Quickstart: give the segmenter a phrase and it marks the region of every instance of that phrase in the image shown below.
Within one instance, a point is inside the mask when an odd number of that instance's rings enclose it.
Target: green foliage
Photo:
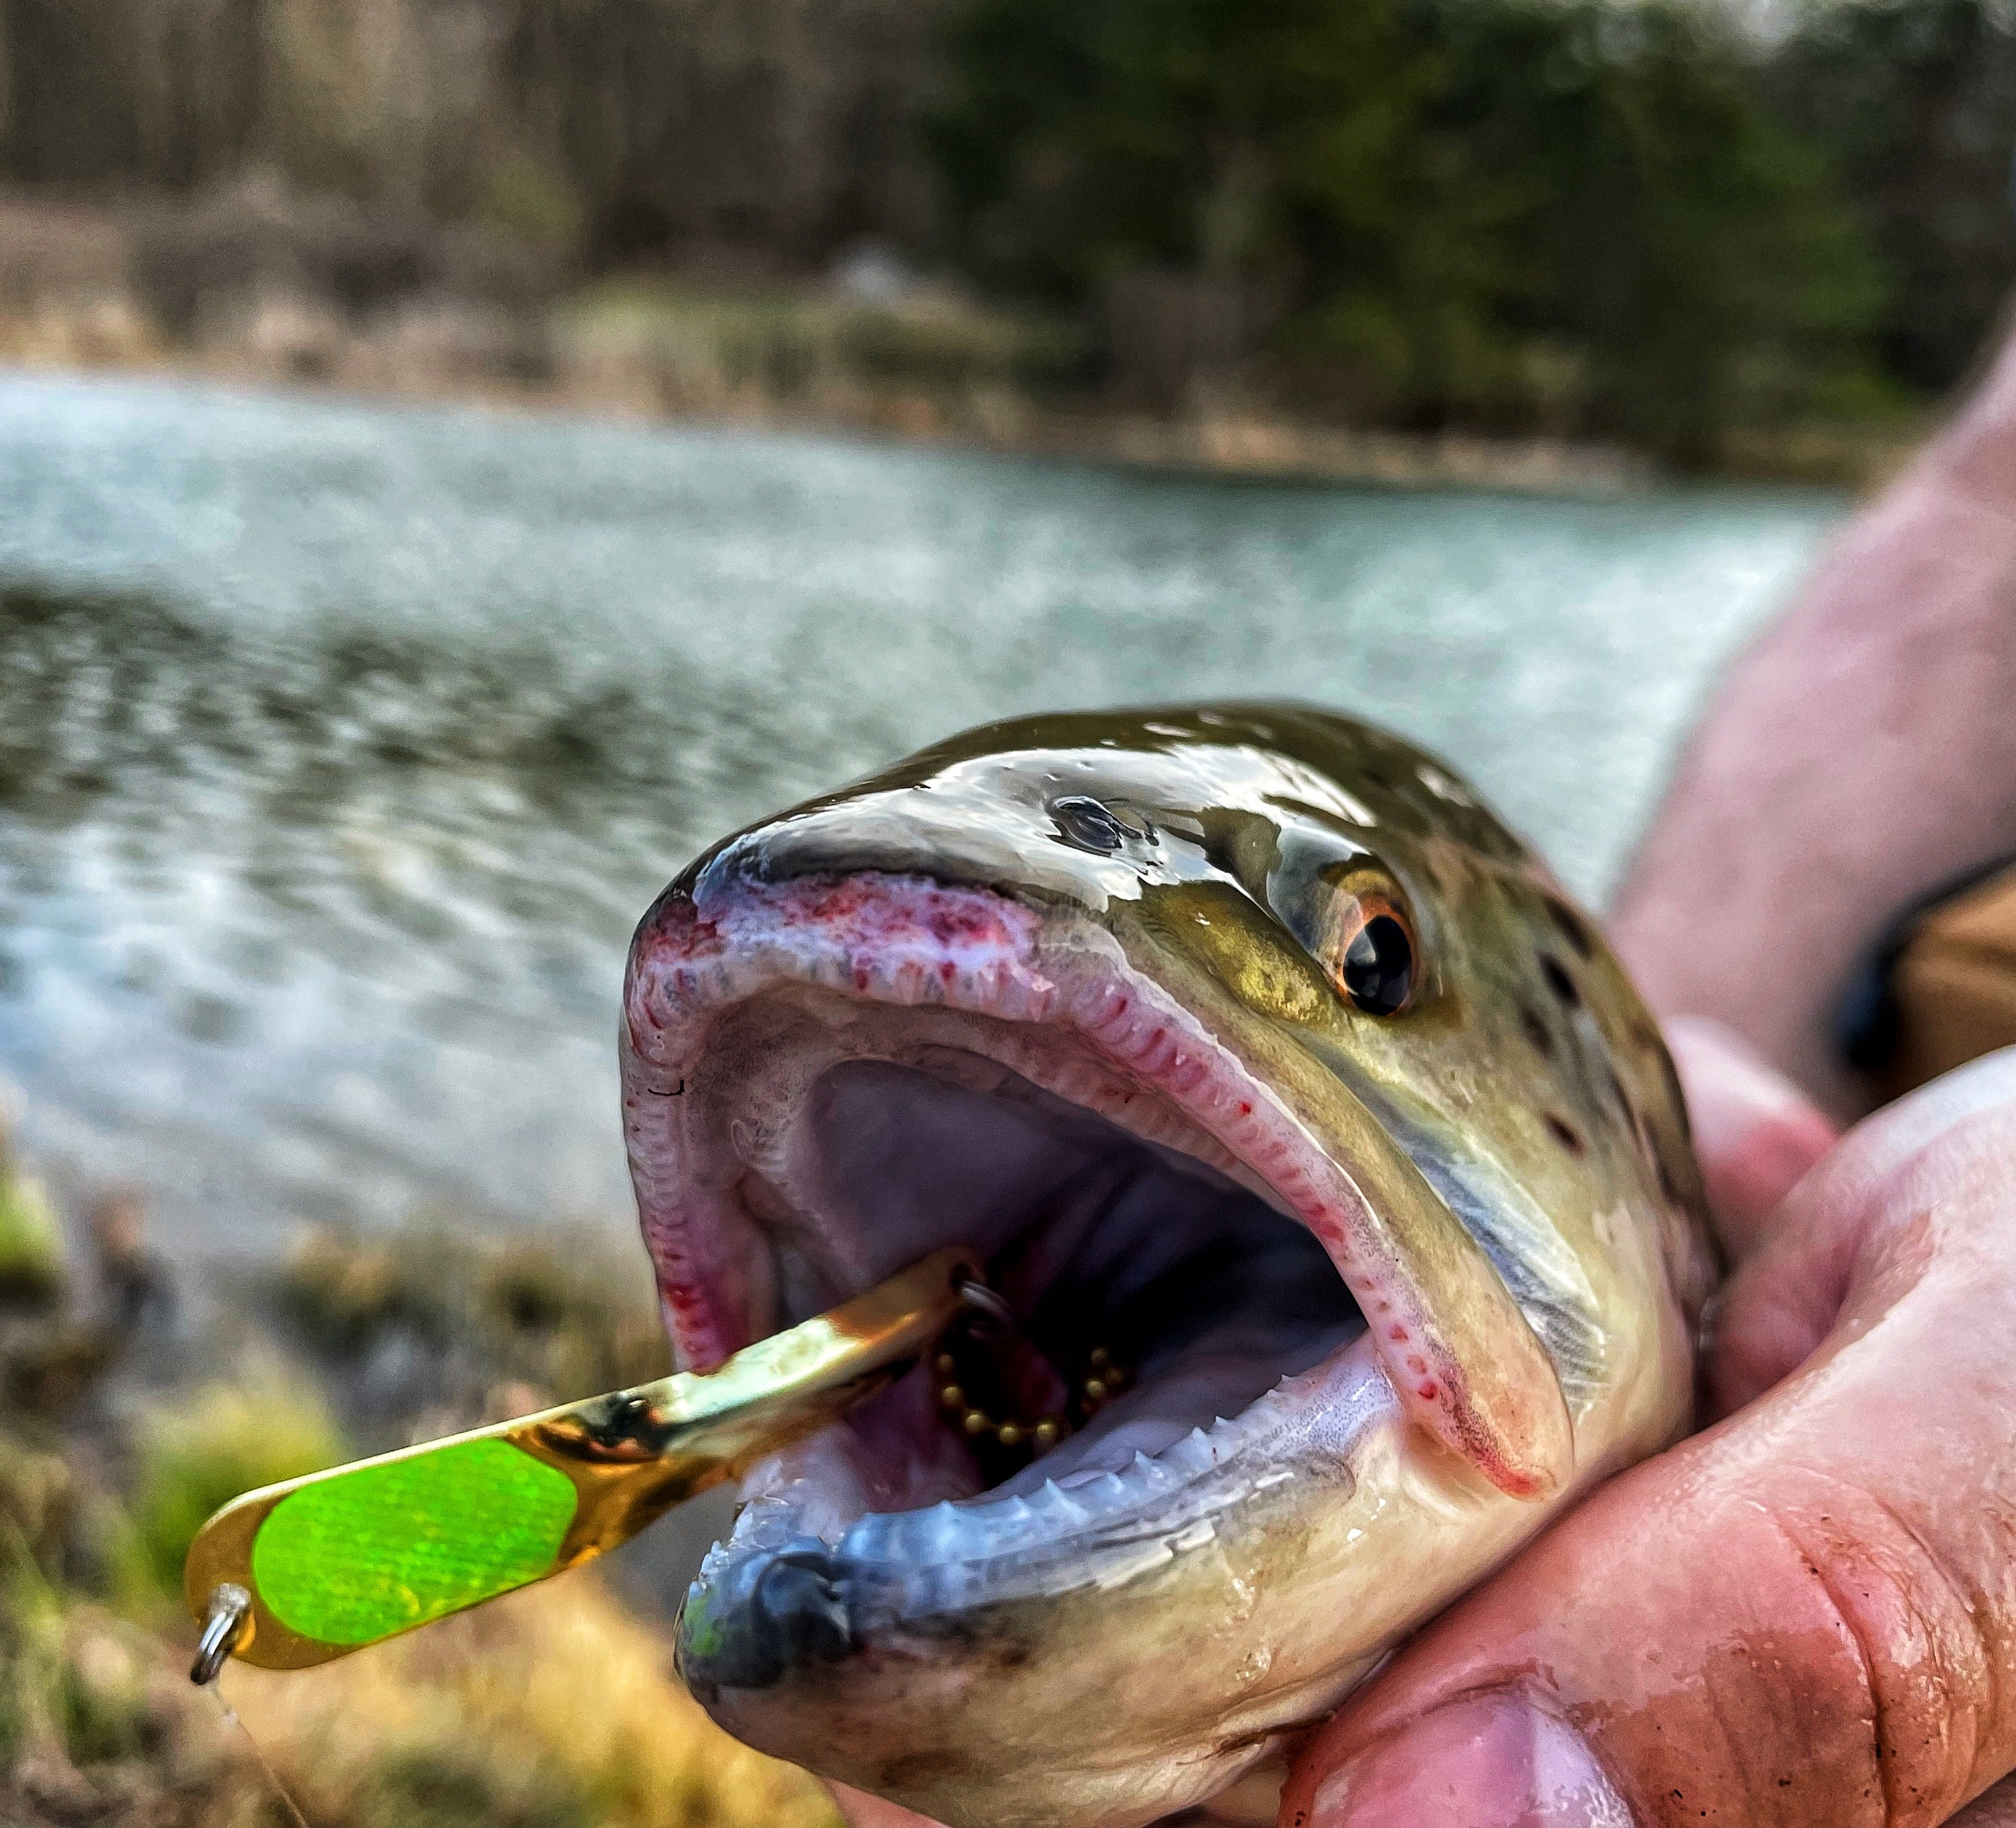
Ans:
[[[56,1736],[59,1729],[64,1670],[61,1609],[56,1594],[13,1543],[0,1538],[0,1771]]]
[[[1666,0],[969,0],[951,30],[952,98],[927,128],[956,255],[986,282],[1111,319],[1117,369],[1138,358],[1141,329],[1112,310],[1149,273],[1180,317],[1190,367],[1215,357],[1309,404],[1402,423],[1596,431],[1642,439],[1685,459],[1707,458],[1727,426],[1797,418],[1853,383],[1881,299],[1874,261],[1820,154],[1771,114],[1738,45],[1703,9]]]
[[[647,1269],[584,1237],[474,1237],[433,1225],[380,1238],[320,1227],[303,1232],[290,1253],[276,1290],[284,1315],[312,1348],[338,1360],[362,1358],[392,1340],[425,1359],[427,1390],[436,1403],[495,1409],[498,1416],[662,1377],[671,1368]]]
[[[130,1510],[130,1536],[122,1553],[121,1582],[128,1603],[144,1607],[156,1596],[180,1596],[183,1560],[198,1528],[219,1506],[247,1490],[322,1469],[344,1458],[343,1445],[322,1402],[311,1393],[271,1377],[242,1384],[212,1386],[170,1409],[154,1412],[138,1433],[139,1467]]]
[[[566,311],[566,324],[576,348],[593,351],[598,345],[646,358],[658,367],[724,393],[753,384],[786,399],[818,393],[822,388],[880,384],[943,394],[1003,387],[1032,394],[1053,392],[1075,380],[1083,354],[1071,326],[1043,313],[994,308],[946,290],[921,287],[886,302],[837,298],[829,289],[783,286],[736,293],[634,276],[602,283],[578,295]]]
[[[0,1301],[45,1306],[60,1297],[63,1284],[63,1249],[59,1227],[52,1206],[38,1182],[11,1171],[0,1147]]]
[[[1881,297],[1870,252],[1816,151],[1780,127],[1760,103],[1751,70],[1699,12],[1676,5],[1467,5],[1449,0],[1437,9],[1453,74],[1438,120],[1486,172],[1522,175],[1532,186],[1525,207],[1506,213],[1503,246],[1523,250],[1525,287],[1507,299],[1501,322],[1512,332],[1550,337],[1574,351],[1584,365],[1580,417],[1596,429],[1645,439],[1687,460],[1711,459],[1726,428],[1796,419],[1851,382]]]
[[[152,1749],[158,1732],[146,1688],[146,1646],[128,1630],[88,1607],[81,1607],[44,1575],[24,1540],[5,1519],[0,1519],[0,1773],[29,1756],[56,1754],[80,1768],[143,1755]]]
[[[584,205],[565,177],[527,156],[518,154],[503,157],[488,171],[484,215],[496,226],[529,246],[570,255],[579,247],[585,229]]]
[[[80,1768],[145,1757],[156,1748],[160,1728],[149,1706],[146,1683],[146,1664],[141,1647],[101,1622],[92,1629],[73,1620],[59,1672],[54,1700],[59,1731],[67,1759]]]
[[[1769,64],[1766,85],[1778,114],[1791,128],[1825,149],[1873,235],[1889,292],[1877,342],[1885,369],[1909,386],[1928,391],[1950,387],[1965,374],[2016,278],[2016,221],[2011,219],[2011,166],[2016,148],[2016,14],[1997,0],[1804,0],[1795,29]]]

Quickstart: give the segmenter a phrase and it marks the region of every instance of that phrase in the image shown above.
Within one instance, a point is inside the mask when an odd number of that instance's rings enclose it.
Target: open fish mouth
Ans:
[[[881,1635],[1003,1603],[1121,1582],[1213,1536],[1229,1510],[1259,1499],[1322,1439],[1334,1479],[1350,1481],[1348,1445],[1409,1398],[1432,1409],[1466,1374],[1421,1323],[1421,1291],[1368,1267],[1353,1238],[1371,1214],[1365,1186],[1250,1068],[1094,923],[974,887],[874,873],[769,883],[725,869],[654,909],[633,952],[625,1100],[635,1174],[668,1321],[684,1362],[698,1367],[864,1289],[934,1247],[957,1242],[977,1251],[1013,1315],[1013,1337],[976,1360],[950,1355],[748,1478],[751,1507],[695,1590],[732,1629],[686,1629],[682,1665],[698,1692],[767,1686],[797,1665],[841,1660]]]
[[[923,1564],[999,1559],[1011,1521],[1025,1554],[1099,1537],[1106,1520],[1220,1464],[1251,1405],[1365,1335],[1367,1319],[1309,1222],[1357,1196],[1247,1068],[1174,1001],[1090,933],[1043,957],[1042,915],[985,890],[870,876],[736,888],[727,907],[662,906],[634,973],[628,1123],[668,1320],[684,1360],[698,1366],[861,1290],[940,1244],[964,1243],[985,1258],[990,1284],[1013,1310],[1015,1336],[919,1369],[902,1387],[792,1458],[805,1528],[855,1555]]]

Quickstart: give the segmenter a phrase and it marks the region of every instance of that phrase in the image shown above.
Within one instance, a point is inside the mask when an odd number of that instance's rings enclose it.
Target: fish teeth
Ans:
[[[1183,1452],[1186,1444],[1180,1441],[1154,1457],[1138,1452],[1129,1476],[1143,1490],[1145,1495],[1157,1496],[1175,1491],[1189,1482],[1201,1469],[1190,1464],[1190,1456]]]
[[[1046,1480],[1040,1494],[1045,1510],[1051,1515],[1074,1522],[1087,1521],[1092,1513],[1071,1495],[1067,1493],[1053,1480]]]
[[[967,1505],[962,1507],[973,1553],[979,1556],[991,1556],[1012,1550],[1038,1531],[1032,1528],[1034,1513],[1026,1500],[1018,1496],[1010,1499]]]
[[[1251,1437],[1251,1427],[1246,1412],[1231,1417],[1218,1417],[1205,1434],[1218,1459],[1221,1462]]]
[[[950,1501],[943,1501],[921,1514],[919,1534],[934,1560],[956,1559],[967,1546],[971,1534],[966,1514]]]
[[[1203,1429],[1194,1427],[1190,1434],[1164,1450],[1162,1458],[1194,1477],[1215,1469],[1218,1457]]]
[[[1137,1450],[1124,1470],[1074,1472],[1069,1488],[1049,1477],[1033,1493],[944,1502],[913,1512],[871,1513],[856,1520],[839,1545],[841,1554],[866,1562],[909,1568],[931,1585],[952,1584],[936,1597],[949,1603],[952,1589],[1012,1578],[1008,1569],[1031,1553],[1048,1566],[1045,1550],[1089,1528],[1094,1533],[1161,1502],[1173,1502],[1179,1517],[1193,1510],[1176,1495],[1197,1478],[1222,1472],[1239,1441],[1237,1422],[1219,1419],[1209,1430],[1197,1427],[1154,1456]],[[1226,1496],[1215,1483],[1199,1497],[1211,1503]],[[779,1517],[762,1532],[772,1537],[787,1520]],[[1175,1528],[1180,1538],[1192,1527],[1186,1522]]]

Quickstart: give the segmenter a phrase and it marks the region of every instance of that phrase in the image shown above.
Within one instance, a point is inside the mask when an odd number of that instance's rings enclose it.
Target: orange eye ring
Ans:
[[[1420,947],[1412,919],[1399,895],[1384,885],[1348,880],[1336,887],[1319,956],[1334,986],[1352,1006],[1363,1013],[1385,1019],[1400,1013],[1413,999],[1420,981]]]

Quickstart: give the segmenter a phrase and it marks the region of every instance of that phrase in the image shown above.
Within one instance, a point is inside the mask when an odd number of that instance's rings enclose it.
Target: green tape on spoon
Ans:
[[[621,1544],[675,1506],[875,1394],[928,1351],[961,1307],[960,1287],[981,1275],[972,1254],[956,1248],[935,1253],[856,1299],[743,1349],[708,1375],[686,1373],[250,1492],[222,1507],[200,1531],[185,1563],[185,1595],[205,1635],[193,1676],[208,1681],[229,1653],[265,1668],[310,1668],[553,1575]]]

